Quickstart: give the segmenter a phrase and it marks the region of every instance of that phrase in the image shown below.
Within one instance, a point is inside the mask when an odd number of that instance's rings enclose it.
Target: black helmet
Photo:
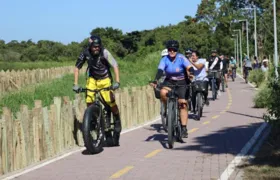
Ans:
[[[175,40],[169,40],[168,42],[167,40],[166,46],[167,50],[169,48],[173,48],[177,50],[179,49],[179,42]]]
[[[218,50],[214,49],[210,52],[213,53],[217,53],[217,51]]]
[[[190,48],[187,48],[185,51],[186,54],[190,54],[194,51]]]
[[[93,35],[89,38],[93,41],[92,42],[90,45],[91,46],[102,46],[101,38],[99,36]]]

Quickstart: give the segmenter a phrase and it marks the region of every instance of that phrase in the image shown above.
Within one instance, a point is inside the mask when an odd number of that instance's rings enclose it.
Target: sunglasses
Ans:
[[[168,52],[172,52],[170,51],[176,52],[179,50],[175,48],[168,48]]]

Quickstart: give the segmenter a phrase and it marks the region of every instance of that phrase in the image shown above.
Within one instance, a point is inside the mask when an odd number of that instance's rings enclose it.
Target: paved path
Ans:
[[[121,140],[120,147],[107,148],[101,153],[97,155],[86,155],[86,153],[81,151],[73,154],[65,158],[15,178],[21,180],[86,180],[90,179],[99,180],[111,179],[138,180],[177,180],[206,179],[204,180],[218,179],[229,164],[251,138],[262,123],[262,117],[264,110],[260,109],[253,109],[252,98],[255,90],[239,78],[234,82],[230,82],[228,90],[219,97],[219,100],[214,101],[210,101],[210,106],[204,108],[204,115],[200,121],[190,119],[188,127],[189,131],[189,138],[185,140],[185,143],[175,143],[172,150],[166,148],[167,134],[161,130],[160,120],[153,124],[122,135]]]

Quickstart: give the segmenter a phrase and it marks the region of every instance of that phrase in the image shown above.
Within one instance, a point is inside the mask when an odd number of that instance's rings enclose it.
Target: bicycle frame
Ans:
[[[197,97],[199,93],[202,98],[204,97],[204,90],[200,89],[201,88],[196,88],[197,85],[198,86],[196,83],[199,82],[203,83],[207,77],[205,77],[201,80],[198,80],[196,77],[195,79],[192,83],[192,87],[195,87],[195,88],[193,91],[193,95],[196,95],[191,98],[192,105],[195,111],[193,112],[197,112],[198,111],[197,104],[198,102]],[[203,105],[202,103],[202,107],[203,109]],[[199,116],[198,121],[200,118]]]
[[[167,94],[167,116],[168,118],[169,110],[169,105],[170,101],[174,101],[175,103],[175,114],[174,112],[175,118],[173,119],[172,126],[174,126],[170,129],[173,129],[173,132],[169,132],[168,130],[168,133],[173,133],[174,137],[177,137],[178,140],[182,142],[183,141],[181,135],[182,131],[181,128],[180,113],[178,100],[178,96],[176,92],[176,89],[179,87],[186,87],[189,85],[171,85],[171,89]],[[170,147],[173,147],[173,145],[170,145]],[[170,124],[166,125],[169,126],[170,126]]]
[[[94,90],[83,88],[79,91],[84,92],[85,92],[89,91],[94,93],[94,101],[92,97],[90,97],[92,99],[93,103],[92,105],[95,105],[99,107],[100,111],[99,110],[99,115],[98,120],[102,119],[104,120],[105,116],[104,118],[105,113],[109,118],[110,116],[110,121],[111,119],[110,112],[111,114],[110,108],[106,103],[104,99],[102,98],[101,91],[106,90],[104,91],[109,90],[111,90],[111,87],[106,87],[108,88],[103,88]],[[109,126],[110,128],[110,122],[105,121],[106,126],[106,130]],[[101,112],[104,110],[108,112],[106,113],[106,112],[105,112]],[[87,94],[86,92],[86,96],[89,97],[89,96]]]
[[[219,70],[209,70],[209,73],[213,73],[213,77],[208,77],[210,82],[211,82],[212,92],[212,96],[214,101],[217,97],[217,92],[218,86],[217,88],[216,81],[217,81],[216,78],[215,73],[222,72]]]

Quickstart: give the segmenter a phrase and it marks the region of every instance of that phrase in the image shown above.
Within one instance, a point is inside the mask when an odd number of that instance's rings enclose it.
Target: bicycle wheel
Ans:
[[[245,82],[247,85],[248,81],[248,73],[245,69]]]
[[[211,82],[212,86],[212,96],[213,102],[216,98],[216,88],[214,78],[213,78]]]
[[[180,115],[180,111],[178,107],[178,103],[179,102],[175,103],[175,119],[174,121],[176,125],[176,130],[174,134],[175,134],[175,138],[176,137],[178,142],[183,142],[182,135],[182,128]]]
[[[107,146],[111,147],[115,145],[115,141],[113,137],[113,133],[114,133],[113,131],[114,127],[114,123],[111,122],[111,116],[112,114],[110,110],[109,110],[106,115],[107,116],[106,118],[106,122],[105,137]],[[112,126],[113,124],[113,128]]]
[[[192,98],[193,92],[192,91],[192,87],[189,87],[189,92],[188,105],[188,110],[191,111],[192,111],[192,107],[193,109],[192,104]]]
[[[167,114],[168,130],[168,144],[170,149],[172,149],[174,144],[174,130],[175,114],[175,102],[171,100],[172,101],[168,100],[167,110]]]
[[[163,102],[161,102],[161,111],[160,112],[161,116],[162,126],[165,132],[166,131],[167,132],[166,118],[165,109]]]
[[[199,121],[202,116],[203,106],[202,101],[202,97],[200,92],[198,92],[196,96],[196,100],[197,110],[197,118]]]
[[[82,128],[83,134],[84,143],[86,148],[91,154],[95,154],[99,153],[103,151],[104,135],[104,122],[102,118],[101,117],[101,112],[100,107],[99,107],[95,105],[90,105],[86,110],[84,114],[83,120],[83,124]]]
[[[224,75],[222,75],[222,91],[225,92],[225,82]]]

